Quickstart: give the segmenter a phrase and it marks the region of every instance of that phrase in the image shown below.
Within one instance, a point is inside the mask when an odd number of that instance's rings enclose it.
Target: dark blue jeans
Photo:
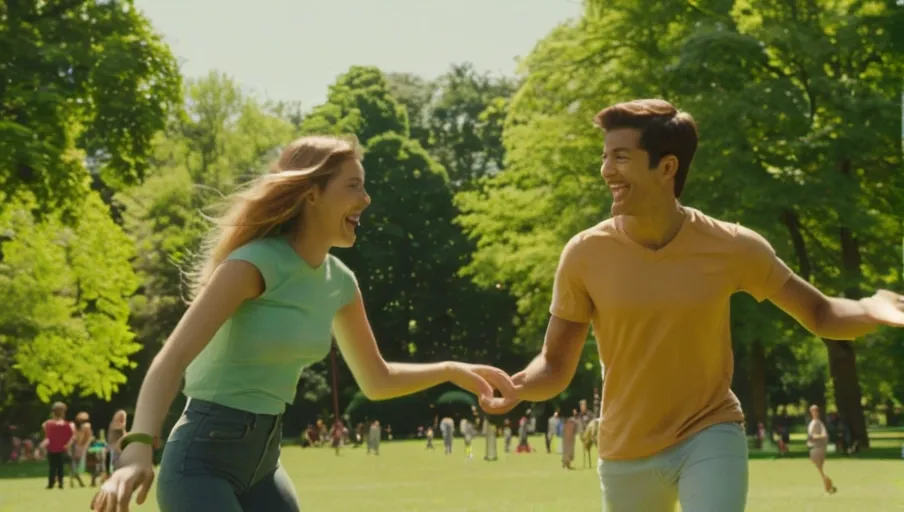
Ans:
[[[157,499],[161,512],[299,512],[300,508],[293,484],[279,463],[282,416],[255,414],[200,400],[191,399],[168,438],[158,475]]]

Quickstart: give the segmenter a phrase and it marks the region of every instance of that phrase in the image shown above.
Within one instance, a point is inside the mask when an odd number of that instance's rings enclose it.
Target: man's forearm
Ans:
[[[518,396],[522,401],[539,402],[549,400],[563,391],[567,386],[570,379],[563,378],[566,372],[559,368],[547,358],[545,354],[541,353],[521,372],[523,376],[519,388]]]
[[[813,329],[814,334],[823,338],[838,340],[852,340],[874,332],[877,327],[877,323],[869,314],[863,302],[844,298],[829,298],[817,318],[816,324]]]

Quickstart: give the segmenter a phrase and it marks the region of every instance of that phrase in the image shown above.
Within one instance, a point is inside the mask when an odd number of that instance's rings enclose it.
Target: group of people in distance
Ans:
[[[480,406],[490,414],[505,414],[521,401],[544,402],[563,391],[572,379],[591,324],[606,371],[599,428],[599,470],[605,511],[671,511],[679,501],[683,510],[733,512],[745,510],[748,487],[748,455],[741,408],[730,388],[732,369],[728,299],[741,290],[761,301],[768,299],[819,337],[853,341],[881,325],[904,327],[904,297],[886,290],[861,300],[828,297],[792,272],[762,236],[738,224],[718,220],[679,202],[699,140],[693,118],[664,100],[642,99],[608,106],[594,118],[604,134],[601,174],[612,194],[611,217],[575,235],[564,247],[555,275],[550,317],[541,353],[514,376],[491,366],[448,361],[429,364],[385,362],[374,339],[354,273],[328,251],[354,244],[361,216],[370,203],[360,151],[355,140],[332,137],[303,137],[287,145],[272,170],[236,194],[205,245],[205,256],[195,275],[192,304],[150,366],[138,397],[132,429],[122,440],[119,467],[91,501],[93,511],[127,511],[133,492],[142,504],[154,479],[152,459],[165,413],[178,391],[183,373],[188,405],[168,437],[157,479],[157,500],[162,512],[299,511],[295,488],[279,462],[281,416],[295,394],[300,369],[326,356],[333,335],[359,386],[370,399],[382,400],[412,393],[449,381],[479,396]]]

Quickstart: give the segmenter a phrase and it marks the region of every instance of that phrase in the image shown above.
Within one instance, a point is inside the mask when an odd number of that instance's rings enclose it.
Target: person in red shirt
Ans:
[[[44,432],[49,464],[49,477],[47,489],[52,489],[56,481],[60,489],[64,488],[63,482],[64,468],[64,456],[67,452],[74,436],[74,425],[64,419],[68,407],[63,402],[55,402],[52,407],[52,418],[44,422],[42,426]]]

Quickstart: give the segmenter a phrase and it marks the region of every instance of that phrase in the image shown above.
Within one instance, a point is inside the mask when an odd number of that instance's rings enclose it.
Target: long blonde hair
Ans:
[[[208,282],[216,268],[236,249],[254,240],[268,236],[288,234],[297,227],[305,197],[316,186],[322,188],[326,186],[342,164],[349,160],[360,160],[362,156],[360,147],[355,137],[307,136],[292,141],[283,151],[268,173],[256,178],[227,198],[224,204],[224,211],[220,216],[213,218],[214,227],[205,239],[194,271],[189,274],[189,298],[193,299]]]

